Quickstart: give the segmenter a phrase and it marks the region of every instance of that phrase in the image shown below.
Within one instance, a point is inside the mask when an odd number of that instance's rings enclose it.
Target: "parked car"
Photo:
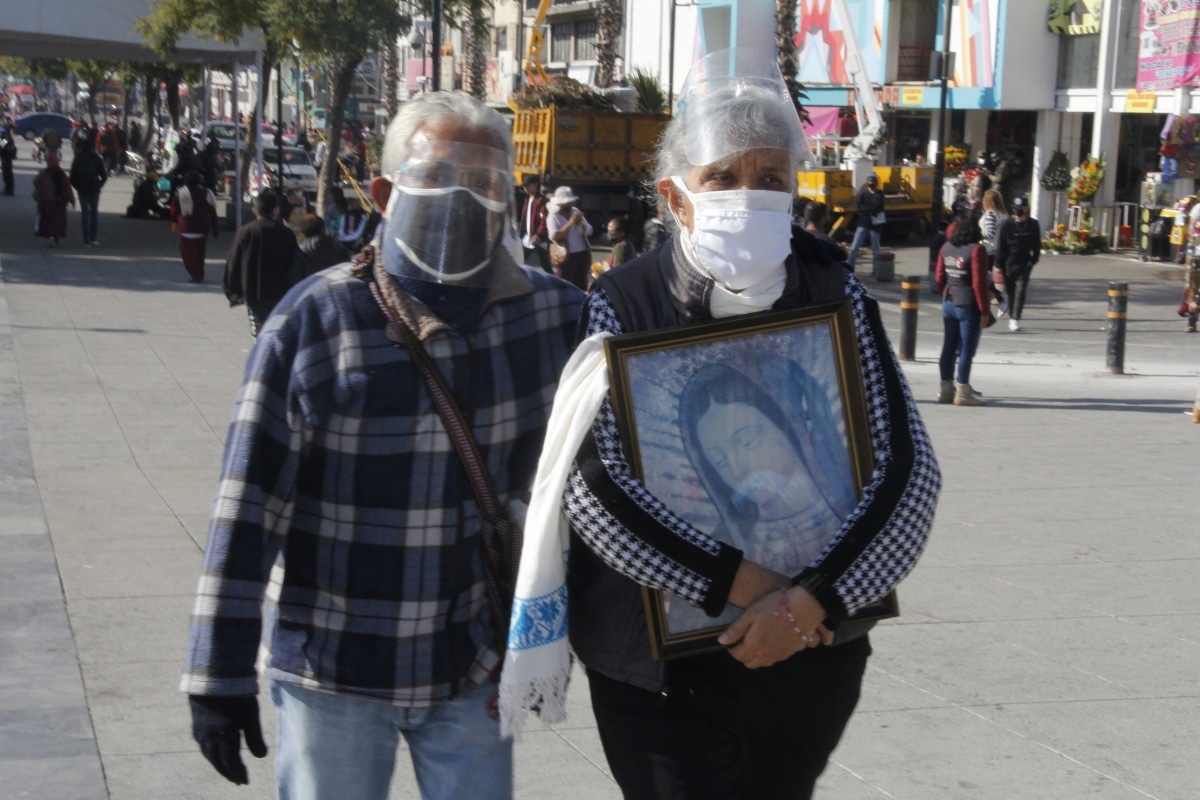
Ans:
[[[74,123],[72,119],[66,115],[49,112],[30,112],[19,116],[14,119],[12,125],[14,135],[21,135],[25,140],[30,141],[39,136],[48,128],[54,128],[66,143],[71,137]]]
[[[296,187],[306,194],[315,195],[318,189],[318,172],[308,152],[302,148],[284,146],[283,151],[283,184],[285,191]],[[275,186],[278,167],[278,150],[273,146],[264,150],[263,164],[265,175],[266,186]],[[257,195],[257,183],[252,173],[250,192]]]

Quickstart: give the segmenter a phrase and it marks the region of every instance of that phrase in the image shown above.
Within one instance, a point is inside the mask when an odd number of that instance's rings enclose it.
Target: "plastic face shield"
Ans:
[[[712,53],[693,65],[681,90],[677,113],[684,127],[685,155],[692,166],[711,164],[736,153],[759,148],[784,149],[792,154],[796,162],[813,161],[814,156],[771,49],[733,48]]]
[[[507,230],[513,186],[505,151],[480,145],[424,138],[414,141],[407,156],[392,177],[393,186],[387,209],[387,223],[382,250],[384,268],[397,276],[426,281],[472,287],[487,287],[491,276],[488,267]]]

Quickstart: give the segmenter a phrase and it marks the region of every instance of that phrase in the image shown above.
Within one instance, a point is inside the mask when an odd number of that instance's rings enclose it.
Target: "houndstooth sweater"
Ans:
[[[828,260],[810,236],[796,236],[789,287],[775,308],[810,305],[843,295],[851,305],[867,403],[875,471],[858,504],[827,548],[794,578],[826,608],[828,624],[835,625],[886,594],[911,571],[922,552],[933,519],[941,478],[931,443],[886,335],[877,303],[856,278]],[[636,479],[624,454],[612,404],[606,399],[581,449],[564,498],[564,508],[573,530],[572,564],[582,567],[571,576],[572,639],[577,651],[587,651],[588,625],[607,625],[618,604],[610,600],[621,591],[609,591],[604,610],[588,608],[591,582],[636,584],[672,591],[714,616],[724,608],[742,552],[709,536],[669,510]],[[618,334],[679,324],[680,319],[661,319],[656,326],[643,309],[624,315],[638,321],[624,325],[610,291],[633,286],[632,298],[654,292],[655,288],[678,292],[680,281],[672,276],[675,256],[670,245],[605,275],[588,297],[581,332],[587,336],[603,330]],[[796,278],[800,263],[823,278],[826,298],[802,297],[804,281]],[[693,273],[688,293],[706,297],[702,278]],[[621,577],[617,580],[586,563],[597,559]],[[634,613],[640,612],[640,602],[628,604]],[[576,555],[577,545],[589,552]]]

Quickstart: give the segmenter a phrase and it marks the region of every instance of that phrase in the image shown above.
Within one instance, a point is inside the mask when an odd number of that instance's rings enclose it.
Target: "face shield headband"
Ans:
[[[693,165],[710,164],[735,153],[758,148],[784,149],[792,153],[797,162],[814,161],[814,156],[785,83],[771,51],[748,48],[733,48],[712,53],[693,65],[681,90],[677,114],[683,126],[684,149],[688,162]]]
[[[504,151],[477,145],[451,142],[427,141],[418,144],[393,176],[382,253],[385,269],[399,277],[471,287],[485,287],[488,283],[488,266],[507,229],[513,183]]]

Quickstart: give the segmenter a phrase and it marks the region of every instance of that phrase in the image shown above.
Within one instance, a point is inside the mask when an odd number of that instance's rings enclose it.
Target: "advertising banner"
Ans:
[[[798,7],[797,20],[799,30],[796,37],[798,80],[807,86],[834,85],[853,85],[853,80],[846,69],[847,53],[844,31],[847,22],[840,19],[829,0],[801,0]],[[862,66],[869,80],[875,84],[884,83],[884,35],[887,5],[884,0],[846,0],[846,5],[860,49]]]
[[[1182,86],[1200,86],[1200,20],[1200,5],[1190,0],[1142,0],[1141,13],[1137,86],[1138,91],[1170,90]]]

